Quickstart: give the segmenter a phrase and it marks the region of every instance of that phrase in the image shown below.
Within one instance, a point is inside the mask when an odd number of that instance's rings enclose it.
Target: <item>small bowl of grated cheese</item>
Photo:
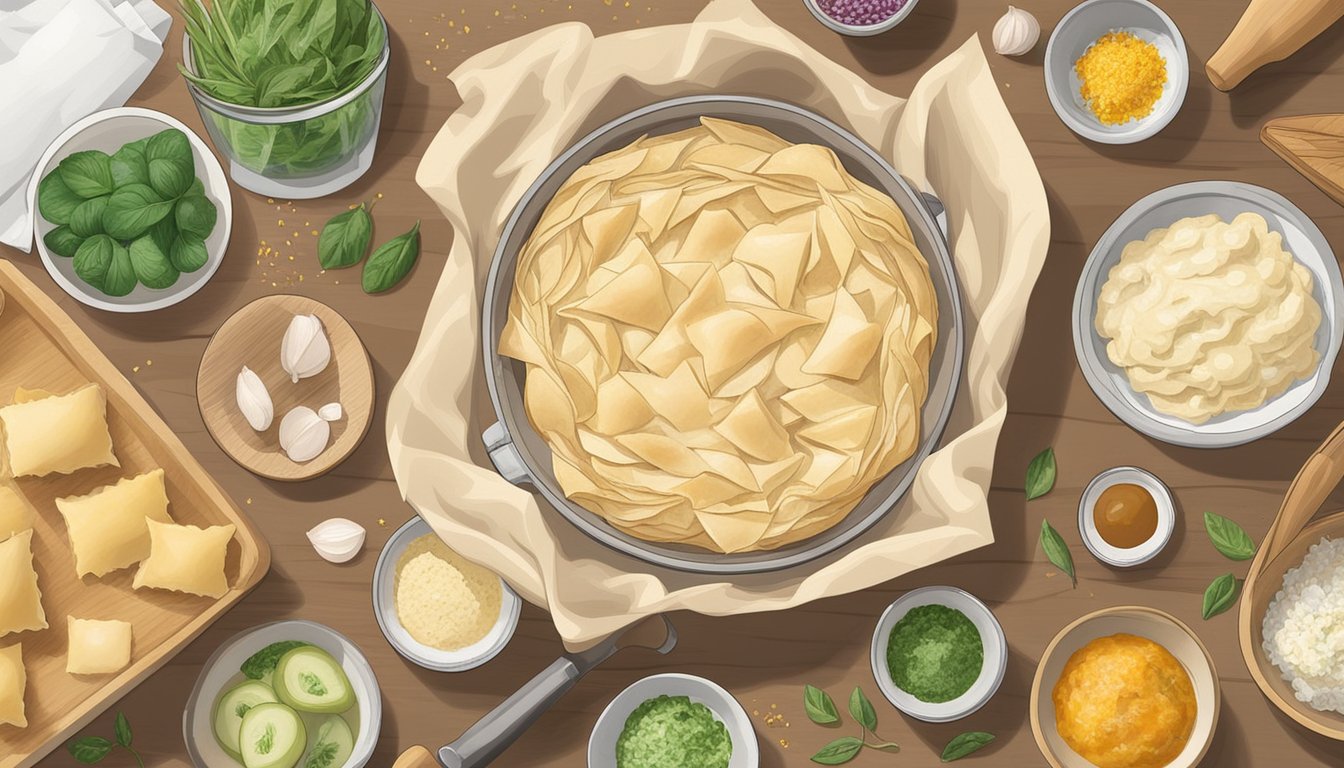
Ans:
[[[396,530],[381,551],[373,579],[373,599],[376,618],[386,639],[400,655],[419,666],[436,671],[459,672],[478,667],[498,655],[509,642],[517,626],[522,600],[498,575],[470,561],[447,546],[418,515]]]
[[[1189,85],[1190,71],[1186,47],[1181,33],[1169,16],[1147,0],[1086,0],[1064,16],[1056,26],[1048,42],[1044,62],[1046,90],[1054,110],[1067,127],[1081,137],[1104,144],[1130,144],[1150,138],[1167,126],[1181,109]]]

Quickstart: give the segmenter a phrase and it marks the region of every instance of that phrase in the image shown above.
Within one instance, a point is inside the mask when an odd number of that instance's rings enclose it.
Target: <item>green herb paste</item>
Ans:
[[[732,754],[732,742],[725,726],[717,719],[709,708],[686,697],[662,695],[645,701],[636,708],[627,719],[616,745],[616,768],[727,768]]]
[[[887,665],[892,680],[899,688],[924,702],[939,703],[950,701],[964,694],[979,677],[984,661],[983,644],[977,628],[961,611],[941,605],[924,605],[913,608],[892,627],[887,646]]]

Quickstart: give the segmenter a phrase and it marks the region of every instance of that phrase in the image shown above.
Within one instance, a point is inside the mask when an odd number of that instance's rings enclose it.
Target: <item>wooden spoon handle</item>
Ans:
[[[1222,91],[1230,90],[1261,66],[1287,58],[1320,34],[1344,15],[1344,0],[1251,0],[1249,6],[1227,39],[1207,62],[1206,71],[1212,83]]]
[[[402,753],[394,764],[393,768],[442,768],[427,748],[420,746],[414,746]]]
[[[1344,477],[1344,423],[1341,423],[1307,460],[1289,487],[1280,511],[1265,538],[1263,564],[1271,562],[1306,525],[1314,516],[1329,495]]]

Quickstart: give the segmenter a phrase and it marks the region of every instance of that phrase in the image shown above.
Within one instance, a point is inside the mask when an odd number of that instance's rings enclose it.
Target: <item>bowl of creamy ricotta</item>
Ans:
[[[1073,319],[1075,350],[1081,370],[1095,394],[1117,417],[1142,434],[1175,445],[1204,448],[1230,447],[1257,440],[1286,426],[1311,407],[1325,391],[1344,333],[1340,312],[1344,289],[1335,255],[1319,228],[1284,196],[1260,187],[1231,181],[1203,181],[1173,186],[1150,194],[1127,209],[1099,239],[1084,268],[1075,295]]]

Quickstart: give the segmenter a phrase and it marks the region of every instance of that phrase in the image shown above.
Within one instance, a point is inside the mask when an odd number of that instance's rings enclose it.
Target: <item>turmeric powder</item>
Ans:
[[[1121,31],[1104,34],[1076,61],[1075,70],[1080,80],[1082,99],[1103,125],[1120,125],[1149,115],[1162,94],[1167,81],[1166,62],[1155,45],[1128,32]]]

